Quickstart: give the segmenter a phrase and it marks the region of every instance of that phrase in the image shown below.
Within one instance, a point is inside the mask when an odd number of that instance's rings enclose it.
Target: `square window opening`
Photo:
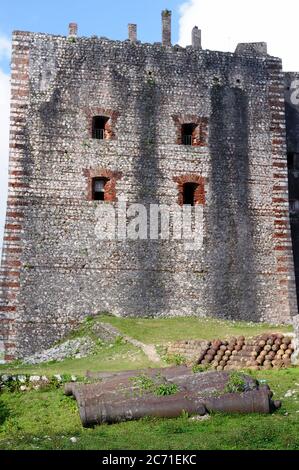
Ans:
[[[104,178],[93,178],[92,183],[92,199],[95,201],[105,201],[106,184],[107,184],[108,179]]]
[[[182,144],[191,146],[193,145],[194,135],[197,125],[193,123],[189,123],[187,124],[183,124],[182,127]]]
[[[196,183],[185,183],[183,186],[183,204],[185,205],[189,205],[194,206],[196,202],[196,191],[199,185]]]
[[[109,118],[104,116],[95,116],[93,117],[92,126],[92,138],[100,140],[104,140],[105,138],[105,132],[107,124],[109,120]]]

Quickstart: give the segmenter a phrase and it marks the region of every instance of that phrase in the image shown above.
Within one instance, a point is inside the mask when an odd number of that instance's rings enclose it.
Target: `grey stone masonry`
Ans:
[[[201,49],[201,30],[196,26],[195,26],[192,31],[192,45],[195,50]]]
[[[137,25],[135,24],[129,24],[128,27],[128,36],[130,41],[132,42],[136,42],[137,40]]]
[[[127,40],[123,42],[94,37],[66,37],[17,31],[13,33],[9,182],[9,189],[0,279],[0,349],[6,361],[41,351],[60,339],[86,317],[106,311],[119,316],[208,316],[239,320],[289,323],[297,311],[293,257],[289,217],[284,85],[281,60],[266,54],[256,47],[238,48],[238,53],[215,52],[190,46],[186,48],[171,47],[170,12],[163,12],[163,44],[148,44]],[[203,215],[200,227],[204,244],[197,250],[187,250],[182,240],[99,240],[96,234],[99,208],[115,209],[119,202],[151,204],[183,204],[186,185],[196,186],[194,203],[202,207]],[[93,185],[94,178],[106,183],[105,201],[94,200]],[[182,130],[186,127],[194,132],[185,143]],[[102,127],[95,136],[94,121],[97,116]]]
[[[263,42],[260,42],[256,43],[239,43],[236,49],[236,54],[243,54],[253,55],[251,54],[260,55],[267,55],[267,43]]]
[[[69,26],[69,37],[76,37],[78,32],[78,27],[77,23],[70,23]]]
[[[164,10],[163,12],[162,10],[162,45],[167,46],[171,46],[171,20],[172,12],[168,10]]]

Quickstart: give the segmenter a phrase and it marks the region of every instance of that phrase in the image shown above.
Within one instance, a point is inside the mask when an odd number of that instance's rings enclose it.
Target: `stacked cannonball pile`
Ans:
[[[208,343],[207,347],[203,350],[197,360],[197,364],[210,365],[217,370],[231,370],[241,368],[248,368],[256,370],[286,367],[291,364],[291,356],[293,352],[293,348],[291,344],[291,338],[287,337],[282,334],[265,334],[253,339],[245,340],[244,336],[233,338],[227,341],[222,341],[218,339]]]
[[[228,341],[223,341],[219,339],[212,341],[207,349],[203,351],[198,359],[198,364],[202,364],[204,365],[211,364],[212,367],[220,371],[220,370],[227,369],[228,364],[231,360],[232,356],[237,354],[244,347],[245,339],[242,335],[238,338],[232,338]]]
[[[180,340],[175,342],[168,345],[167,349],[167,353],[170,358],[175,356],[180,357],[187,360],[188,363],[194,363],[194,362],[200,354],[202,350],[207,350],[207,346],[211,343],[206,340],[188,340],[180,341]]]
[[[252,359],[247,362],[247,365],[257,367],[261,367],[264,369],[270,369],[274,367],[278,368],[290,366],[291,364],[291,356],[294,350],[291,344],[291,338],[285,336],[281,334],[273,334],[271,335],[262,335],[256,345],[254,345],[253,350],[251,354]]]

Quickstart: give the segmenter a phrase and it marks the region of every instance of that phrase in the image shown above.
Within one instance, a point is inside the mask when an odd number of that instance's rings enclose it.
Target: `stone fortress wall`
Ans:
[[[13,32],[9,189],[0,282],[0,341],[6,360],[32,353],[52,344],[87,316],[105,311],[124,316],[150,316],[193,315],[287,324],[297,312],[293,259],[288,210],[288,175],[286,153],[284,98],[285,86],[281,60],[268,55],[265,43],[239,44],[234,54],[201,49],[201,31],[196,26],[192,33],[192,47],[171,46],[171,12],[163,11],[162,43],[145,44],[138,41],[136,25],[129,25],[129,39],[123,42],[94,37],[77,37],[77,24],[71,24],[68,37],[17,31]],[[203,207],[202,231],[204,243],[199,251],[187,251],[182,241],[140,240],[99,241],[95,234],[98,205],[116,206],[119,200],[136,203],[182,204],[185,183],[196,184],[195,203]],[[102,178],[106,183],[105,202],[93,200],[93,178]],[[92,138],[92,118],[105,116],[104,139]],[[191,123],[195,126],[192,145],[182,143],[182,127]]]

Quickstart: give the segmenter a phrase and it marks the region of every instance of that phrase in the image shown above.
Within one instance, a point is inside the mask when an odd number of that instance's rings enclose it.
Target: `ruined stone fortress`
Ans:
[[[138,41],[136,25],[129,25],[129,39],[122,42],[99,37],[77,37],[77,24],[71,23],[67,37],[17,31],[13,32],[9,191],[0,278],[0,348],[6,361],[43,349],[62,337],[87,316],[105,312],[125,316],[153,316],[192,315],[287,324],[297,312],[295,265],[299,276],[299,185],[299,111],[290,99],[299,74],[283,73],[281,59],[267,55],[266,43],[239,44],[233,54],[201,49],[201,31],[196,27],[192,30],[192,45],[185,48],[171,44],[171,11],[162,11],[162,43],[149,44]],[[199,251],[188,251],[181,240],[121,240],[101,241],[94,235],[99,205],[116,206],[120,200],[130,203],[203,206],[202,228],[203,244]]]

